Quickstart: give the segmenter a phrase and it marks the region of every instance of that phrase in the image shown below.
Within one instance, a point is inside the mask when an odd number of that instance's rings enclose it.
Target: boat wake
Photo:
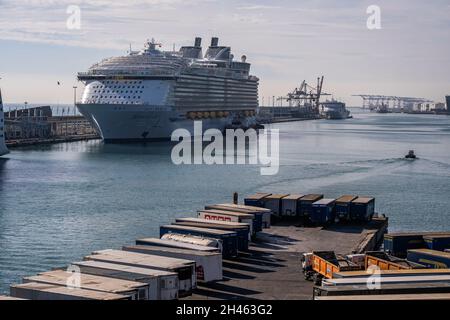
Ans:
[[[368,179],[372,177],[391,174],[395,171],[411,163],[403,158],[389,158],[387,159],[378,159],[370,160],[328,164],[314,165],[311,169],[311,175],[305,176],[299,176],[291,173],[296,170],[289,170],[289,178],[283,179],[272,183],[267,188],[283,190],[285,186],[287,190],[292,188],[293,181],[297,185],[300,181],[302,191],[312,190],[324,188],[332,185],[345,184],[360,180]],[[314,172],[328,172],[324,174],[314,175]],[[336,171],[330,171],[330,166],[336,167]],[[305,172],[303,169],[300,174]]]

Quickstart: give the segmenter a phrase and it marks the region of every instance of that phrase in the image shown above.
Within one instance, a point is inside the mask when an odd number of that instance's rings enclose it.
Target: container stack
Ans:
[[[335,223],[344,223],[361,224],[370,221],[375,215],[375,198],[371,197],[352,195],[345,195],[338,198],[324,198],[324,194],[282,194],[256,193],[245,198],[244,203],[250,206],[257,206],[269,209],[272,213],[271,219],[272,223],[287,221],[296,221],[301,225],[326,226]]]
[[[137,239],[134,245],[127,245],[118,250],[109,249],[93,252],[81,261],[74,262],[66,268],[62,268],[23,278],[23,283],[10,286],[10,296],[3,299],[66,300],[172,300],[191,295],[198,282],[207,283],[223,280],[223,259],[232,259],[249,250],[249,243],[256,238],[257,233],[270,226],[272,210],[260,207],[234,204],[216,204],[207,206],[197,212],[197,217],[178,218],[172,224],[160,226],[160,238],[147,238]]]

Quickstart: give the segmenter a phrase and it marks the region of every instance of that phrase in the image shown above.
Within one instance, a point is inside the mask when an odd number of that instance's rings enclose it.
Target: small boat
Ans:
[[[414,150],[410,150],[406,156],[404,157],[407,159],[416,159],[417,157],[414,152]]]

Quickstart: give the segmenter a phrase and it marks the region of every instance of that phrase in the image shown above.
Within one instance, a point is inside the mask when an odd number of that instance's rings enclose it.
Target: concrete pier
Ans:
[[[201,284],[191,297],[186,298],[192,300],[203,300],[258,299],[281,300],[289,299],[300,300],[311,300],[313,296],[313,283],[304,279],[300,259],[302,253],[314,251],[334,251],[341,254],[349,254],[362,252],[366,250],[374,250],[378,248],[384,234],[387,230],[388,222],[387,218],[376,218],[365,225],[334,225],[328,228],[304,228],[286,224],[273,226],[258,234],[258,238],[250,247],[250,251],[233,260],[224,260],[223,266],[224,274],[224,280],[211,284]]]

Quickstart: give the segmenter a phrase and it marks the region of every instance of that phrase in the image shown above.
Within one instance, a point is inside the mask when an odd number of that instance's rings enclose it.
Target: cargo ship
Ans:
[[[0,90],[0,156],[7,154],[9,152],[6,146],[5,139],[5,128],[4,113],[2,99],[1,88]]]
[[[322,114],[325,118],[333,120],[337,120],[346,119],[350,118],[350,111],[346,109],[346,107],[345,103],[334,100],[330,101],[328,101],[321,103],[322,109]]]
[[[214,36],[205,54],[202,53],[201,38],[196,38],[193,46],[185,46],[176,51],[160,51],[161,45],[153,40],[147,42],[144,49],[138,52],[130,50],[129,54],[125,56],[109,58],[95,64],[86,72],[78,72],[78,80],[84,83],[85,87],[81,102],[77,103],[78,110],[94,125],[105,142],[133,142],[170,139],[172,132],[179,128],[187,129],[193,136],[194,121],[202,121],[202,130],[213,128],[222,130],[231,125],[238,125],[244,128],[256,125],[256,113],[258,105],[258,90],[259,80],[256,76],[250,75],[250,63],[246,62],[247,57],[243,55],[240,60],[236,62],[229,46],[219,46],[219,39]]]

